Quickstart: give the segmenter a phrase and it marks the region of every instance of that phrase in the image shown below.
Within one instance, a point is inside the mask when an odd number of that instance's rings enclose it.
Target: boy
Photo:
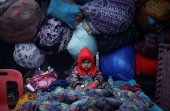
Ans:
[[[92,89],[97,89],[97,86],[101,84],[102,84],[103,80],[102,74],[94,65],[94,60],[93,55],[90,50],[86,47],[84,48],[82,48],[79,54],[78,61],[78,66],[75,67],[72,72],[70,78],[70,83],[72,87],[76,89],[80,89],[81,84],[81,80],[87,75],[91,77],[92,78],[94,82],[93,82],[88,86],[85,88]]]

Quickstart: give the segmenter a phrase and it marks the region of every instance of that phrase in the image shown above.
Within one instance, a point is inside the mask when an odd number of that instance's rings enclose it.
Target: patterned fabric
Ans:
[[[158,51],[159,49],[158,44],[161,43],[170,43],[170,29],[165,29],[164,31],[164,28],[161,32],[157,33],[148,33],[144,35],[144,38],[141,38],[133,42],[134,47],[137,53],[141,53],[143,55],[147,57],[153,58],[157,58],[158,56]]]
[[[82,79],[87,75],[85,74],[79,74],[77,68],[74,68],[70,76],[70,83],[73,88],[75,88],[77,84],[81,84]],[[103,80],[102,74],[99,69],[98,69],[95,74],[88,74],[89,76],[93,78],[93,80],[98,80],[100,84],[104,81]]]
[[[98,41],[98,46],[100,51],[105,52],[110,52],[119,48],[130,43],[134,41],[138,38],[141,37],[141,32],[138,27],[136,23],[134,22],[133,22],[126,31],[120,34],[115,36],[113,35],[97,35],[96,37]]]
[[[131,84],[127,81],[119,80],[115,80],[117,81],[113,81],[113,88],[117,88],[122,86],[126,84],[130,85]],[[109,81],[108,80],[108,82],[109,82]]]
[[[35,76],[31,78],[27,78],[26,81],[28,83],[32,85],[35,89],[36,90],[42,90],[40,89],[45,88],[49,86],[53,81],[57,79],[58,75],[57,77],[57,74],[47,72],[49,73],[41,75],[40,74],[36,75]]]
[[[15,44],[15,49],[13,53],[13,57],[16,63],[21,66],[25,68],[37,68],[41,66],[45,59],[45,53],[37,48],[34,43],[30,42],[31,43],[23,43]]]
[[[74,89],[76,90],[60,88],[60,87],[51,93],[49,93],[38,91],[36,100],[30,101],[26,103],[25,103],[16,111],[32,110],[30,111],[43,110],[49,110],[54,111],[52,110],[73,111],[85,111],[92,110],[101,111],[105,110],[109,111],[113,110],[122,111],[128,111],[132,110],[132,111],[136,110],[143,111],[148,111],[148,110],[152,111],[150,108],[154,105],[151,100],[146,98],[137,96],[137,95],[130,91],[120,90],[116,88],[112,89],[88,89],[82,90],[78,89]]]
[[[139,87],[142,86],[138,84],[132,85],[125,84],[125,85],[118,87],[119,89],[124,90],[128,90],[133,92],[138,95],[141,91]]]
[[[132,85],[127,81],[113,81],[112,77],[109,76],[108,80],[108,84],[109,84],[111,88],[118,88],[124,90],[128,90],[133,92],[138,95],[138,93],[139,95],[141,91],[142,93],[142,90],[138,87],[142,86],[140,84],[136,84]]]
[[[88,26],[89,26],[93,33],[94,34],[107,34],[112,35],[119,34],[127,29],[131,23],[134,18],[135,14],[135,4],[133,1],[129,0],[94,0],[92,1],[87,3],[81,7],[81,10],[84,16],[86,17]]]
[[[144,39],[142,43],[141,42],[141,47],[140,45],[142,55],[148,57],[153,58],[157,58],[158,54],[158,50],[157,39],[156,38],[152,38],[150,37],[146,34],[145,36],[144,34]]]
[[[66,50],[67,46],[69,43],[71,39],[73,31],[72,33],[72,31],[68,26],[68,25],[61,21],[57,19],[53,18],[49,19],[47,19],[42,25],[40,30],[36,36],[33,41],[34,41],[35,45],[40,49],[47,53],[49,55],[58,53],[64,50]]]
[[[17,103],[14,109],[15,110],[19,108],[23,103],[34,100],[36,97],[37,96],[33,93],[29,92],[25,92],[22,97],[21,96]]]
[[[39,25],[41,24],[42,14],[40,11],[40,7],[38,3],[33,0],[9,0],[1,4],[0,5],[1,12],[0,13],[0,34],[2,38],[3,39],[8,42],[13,43],[22,43],[29,42],[33,39],[37,32],[38,28]]]
[[[159,23],[161,24],[155,24],[158,26],[156,26],[157,28],[155,29],[154,30],[149,22],[148,17],[149,16],[151,15],[147,15],[146,10],[145,12],[145,8],[148,2],[152,0],[149,0],[140,0],[136,2],[137,10],[137,12],[135,16],[135,19],[140,27],[143,31],[150,32],[159,33],[162,29],[166,29],[170,27],[170,16],[163,24]],[[155,12],[159,12],[158,11],[159,8],[161,12],[163,14],[165,14],[163,11],[162,12],[160,7],[156,7],[153,5],[155,4],[150,4],[152,5],[148,5],[149,7],[155,7],[155,8],[157,11]],[[168,0],[158,0],[162,2],[162,1],[170,3],[170,1]],[[153,0],[154,1],[159,1],[157,0]],[[163,5],[158,5],[161,6]]]
[[[151,16],[152,17],[157,20],[162,20],[160,21],[164,20],[167,20],[170,16],[170,3],[166,2],[168,1],[162,0],[149,0],[146,5],[145,8],[145,10],[146,14]]]
[[[136,62],[136,73],[137,75],[141,75],[148,78],[155,79],[156,77],[157,72],[157,68],[158,60],[153,58],[149,58],[141,55],[142,54],[136,54],[136,58],[135,56]]]
[[[169,68],[170,64],[169,66],[170,60],[170,45],[168,44],[162,43],[161,42],[159,46],[158,61],[158,65],[156,84],[156,88],[155,103],[164,110],[167,111],[169,111],[170,107],[169,102],[170,104],[170,84],[169,86],[170,82],[170,72]]]

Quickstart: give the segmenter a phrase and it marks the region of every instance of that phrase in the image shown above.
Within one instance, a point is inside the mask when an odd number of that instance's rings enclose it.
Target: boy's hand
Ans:
[[[94,81],[96,85],[97,87],[99,85],[99,81],[97,80]]]
[[[78,85],[74,88],[76,89],[80,89],[81,88],[80,85]]]

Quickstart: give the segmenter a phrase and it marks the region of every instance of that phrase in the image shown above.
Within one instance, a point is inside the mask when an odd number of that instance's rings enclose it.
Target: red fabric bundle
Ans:
[[[155,79],[157,74],[157,68],[158,60],[156,59],[145,57],[140,54],[136,54],[136,58],[135,56],[136,62],[136,73],[137,75],[141,74],[143,76],[148,78]]]

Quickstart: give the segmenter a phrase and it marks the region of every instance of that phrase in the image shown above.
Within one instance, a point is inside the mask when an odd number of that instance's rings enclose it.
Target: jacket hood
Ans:
[[[86,72],[83,68],[82,70],[81,64],[83,59],[87,58],[90,59],[90,60],[92,64],[91,68],[88,70],[88,74],[95,74],[97,70],[97,69],[94,65],[94,58],[92,52],[86,47],[84,48],[82,48],[79,53],[78,62],[78,66],[75,67],[78,69],[79,74],[86,74]]]

